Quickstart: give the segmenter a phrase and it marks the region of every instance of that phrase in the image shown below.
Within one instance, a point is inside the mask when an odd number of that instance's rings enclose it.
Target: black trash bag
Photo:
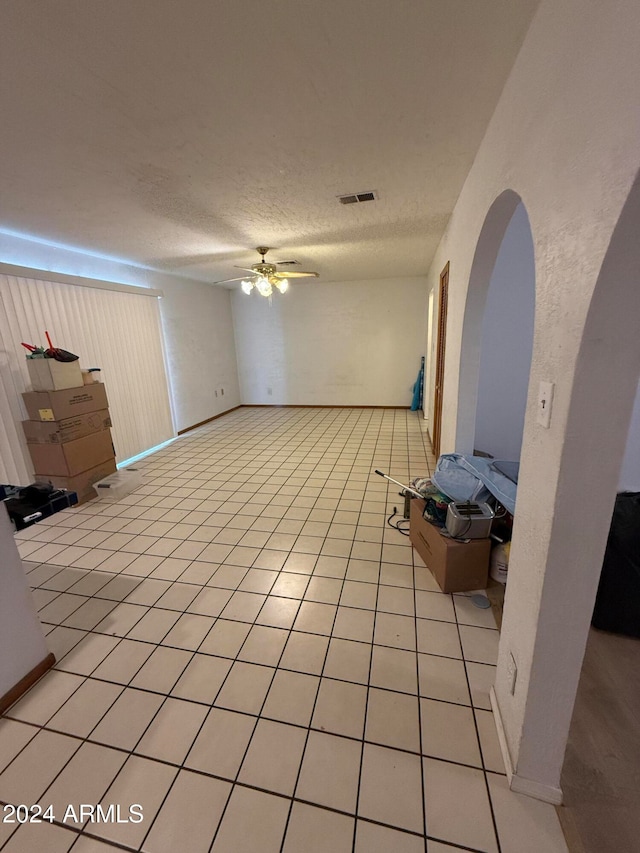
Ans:
[[[56,360],[60,362],[72,362],[78,360],[79,356],[60,348],[54,347],[53,346],[49,333],[45,330],[45,334],[49,347],[45,352],[45,356]]]
[[[51,348],[46,351],[46,357],[61,362],[71,362],[79,360],[79,356],[75,354],[60,348]]]
[[[34,483],[30,485],[22,488],[19,493],[19,498],[26,500],[34,507],[42,506],[48,503],[52,498],[58,494],[60,490],[55,489],[52,485],[44,483]]]
[[[13,491],[18,495],[4,500],[4,504],[11,520],[18,531],[30,526],[38,521],[77,503],[77,493],[58,489],[49,484],[36,483]]]
[[[640,638],[640,492],[625,492],[617,495],[592,621],[592,625],[599,629]]]

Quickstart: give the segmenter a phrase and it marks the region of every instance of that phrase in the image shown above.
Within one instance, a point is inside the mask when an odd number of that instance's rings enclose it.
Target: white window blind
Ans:
[[[33,471],[20,422],[28,417],[20,393],[30,388],[23,342],[46,346],[44,331],[49,330],[54,345],[79,354],[82,368],[101,367],[113,425],[112,432],[117,460],[122,461],[170,439],[174,435],[163,349],[158,300],[147,291],[100,289],[100,283],[83,282],[84,286],[63,282],[57,274],[54,281],[36,279],[0,273],[0,483],[24,484],[33,481]]]

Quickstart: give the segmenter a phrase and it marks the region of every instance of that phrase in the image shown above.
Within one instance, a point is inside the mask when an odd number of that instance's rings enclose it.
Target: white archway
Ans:
[[[534,249],[530,225],[526,210],[521,201],[516,208],[505,232],[490,279],[482,321],[482,330],[475,429],[474,448],[485,452],[497,459],[519,461],[523,435],[532,356],[535,313],[535,272]]]
[[[462,334],[458,391],[458,405],[455,450],[461,453],[472,453],[474,449],[483,336],[483,322],[491,279],[506,232],[514,213],[522,201],[519,195],[511,190],[505,190],[494,201],[486,215],[477,243],[469,278]]]

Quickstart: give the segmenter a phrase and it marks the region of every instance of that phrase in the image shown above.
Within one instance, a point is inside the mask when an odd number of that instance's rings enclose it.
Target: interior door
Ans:
[[[437,340],[435,390],[433,411],[434,413],[431,437],[435,456],[438,458],[440,454],[441,426],[442,418],[443,387],[445,356],[447,309],[449,273],[449,263],[447,263],[440,275]]]

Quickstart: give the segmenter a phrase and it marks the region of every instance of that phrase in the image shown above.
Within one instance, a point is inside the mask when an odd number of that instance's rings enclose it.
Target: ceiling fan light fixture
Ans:
[[[272,292],[272,287],[271,283],[268,278],[262,276],[255,282],[255,286],[261,296],[267,297],[271,296]]]
[[[283,272],[277,272],[277,264],[264,261],[269,248],[260,246],[257,250],[261,256],[261,261],[248,267],[236,267],[253,275],[253,278],[243,278],[239,277],[216,282],[218,284],[241,281],[241,290],[249,296],[254,288],[262,296],[270,299],[274,288],[283,294],[289,290],[289,276],[296,278],[318,277],[318,272],[302,271],[292,271],[286,278]],[[295,264],[295,261],[290,261],[285,264]]]

